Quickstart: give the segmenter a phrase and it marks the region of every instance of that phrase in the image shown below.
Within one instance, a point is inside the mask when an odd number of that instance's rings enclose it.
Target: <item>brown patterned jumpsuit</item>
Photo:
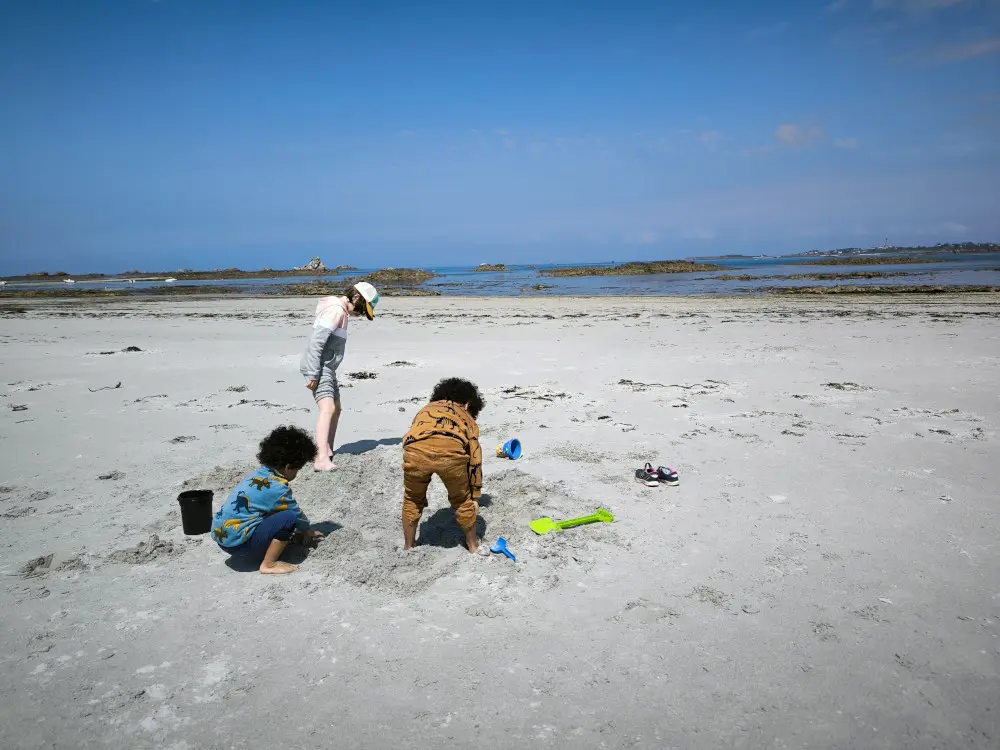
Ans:
[[[477,514],[476,500],[482,495],[482,458],[478,425],[462,405],[449,401],[437,401],[429,404],[419,411],[403,441],[404,498],[402,515],[404,521],[412,523],[418,522],[427,503],[426,492],[433,474],[437,474],[444,483],[459,527],[465,532],[475,525]]]

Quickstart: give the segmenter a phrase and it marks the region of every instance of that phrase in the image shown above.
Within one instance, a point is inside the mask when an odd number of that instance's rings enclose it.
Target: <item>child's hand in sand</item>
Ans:
[[[311,391],[315,392],[318,386],[318,380],[308,380],[305,385]]]
[[[293,541],[298,544],[305,545],[311,545],[317,543],[325,537],[324,533],[317,530],[306,530],[304,531],[296,532],[293,538]]]

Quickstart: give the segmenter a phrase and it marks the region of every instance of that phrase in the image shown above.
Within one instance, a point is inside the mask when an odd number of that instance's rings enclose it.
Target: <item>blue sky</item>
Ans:
[[[846,246],[1000,239],[1000,0],[853,0],[774,2],[377,2],[222,0],[0,0],[0,272],[292,266],[317,253],[327,261],[368,267],[667,258],[720,253],[777,253]]]

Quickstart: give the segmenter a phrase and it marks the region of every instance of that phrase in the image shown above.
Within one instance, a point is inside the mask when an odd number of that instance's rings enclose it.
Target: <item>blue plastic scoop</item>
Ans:
[[[502,553],[513,561],[517,561],[515,555],[508,550],[506,541],[503,537],[499,537],[491,547],[491,552],[496,553]]]

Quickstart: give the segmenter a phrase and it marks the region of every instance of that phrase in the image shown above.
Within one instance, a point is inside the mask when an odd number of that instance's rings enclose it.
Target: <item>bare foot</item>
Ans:
[[[280,561],[270,564],[262,563],[258,571],[263,574],[270,574],[279,575],[292,573],[297,569],[296,565]]]
[[[475,554],[478,548],[478,540],[474,526],[472,528],[465,532],[466,542],[466,547],[470,553]]]
[[[337,470],[337,466],[330,460],[328,459],[324,461],[318,460],[314,462],[314,470],[318,472],[325,471],[333,471]]]

